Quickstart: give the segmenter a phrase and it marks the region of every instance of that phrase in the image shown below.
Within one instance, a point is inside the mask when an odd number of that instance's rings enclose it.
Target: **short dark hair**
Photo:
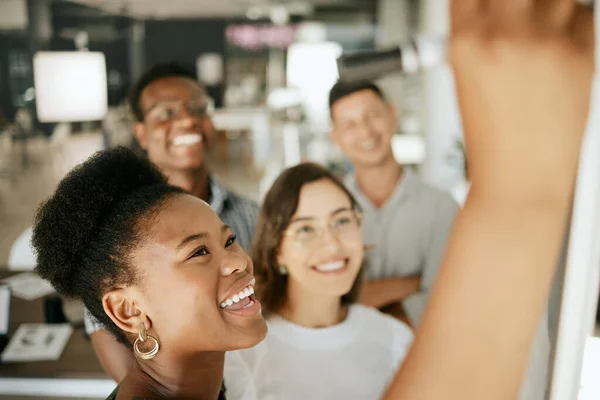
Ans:
[[[329,93],[329,106],[330,110],[335,102],[336,102],[342,98],[357,92],[364,90],[371,90],[379,97],[384,101],[388,101],[380,88],[376,84],[371,81],[367,80],[360,80],[358,81],[339,81],[334,84]]]
[[[131,150],[120,147],[99,152],[73,170],[61,181],[53,195],[41,205],[35,217],[32,242],[37,256],[36,272],[43,278],[48,280],[59,293],[67,297],[81,299],[91,314],[123,343],[131,345],[131,338],[113,323],[104,311],[101,299],[106,292],[120,285],[138,284],[143,277],[131,263],[131,256],[136,247],[144,238],[153,219],[170,197],[184,191],[167,184],[166,178],[148,161],[135,155]]]
[[[144,115],[140,105],[140,100],[143,90],[152,83],[163,78],[174,77],[179,77],[188,78],[196,81],[196,75],[192,71],[177,63],[173,62],[165,62],[156,64],[146,71],[135,84],[132,88],[129,95],[129,99],[131,110],[138,121],[143,121]]]
[[[280,309],[286,297],[287,287],[287,276],[280,273],[277,257],[283,234],[297,209],[302,187],[309,183],[325,179],[330,181],[344,192],[350,200],[353,209],[360,211],[360,207],[356,200],[339,179],[331,172],[322,166],[312,163],[303,163],[284,170],[275,181],[265,196],[258,218],[255,238],[252,248],[252,257],[255,268],[256,287],[257,295],[263,306],[263,314],[266,316]],[[349,304],[357,301],[363,274],[364,268],[364,262],[350,292],[342,296],[342,304]]]

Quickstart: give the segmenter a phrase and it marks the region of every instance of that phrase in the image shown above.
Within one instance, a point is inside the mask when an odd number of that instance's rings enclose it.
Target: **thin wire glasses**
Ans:
[[[327,228],[338,239],[359,233],[362,218],[362,214],[356,210],[344,209],[333,213],[324,223],[323,219],[317,218],[305,218],[293,220],[288,226],[283,235],[291,238],[297,242],[307,246],[311,246],[317,243]]]
[[[185,108],[189,115],[201,118],[210,116],[214,108],[211,98],[197,98],[185,102],[181,101],[166,101],[158,103],[149,109],[146,113],[146,119],[154,123],[161,123],[170,122],[180,118],[183,110]]]

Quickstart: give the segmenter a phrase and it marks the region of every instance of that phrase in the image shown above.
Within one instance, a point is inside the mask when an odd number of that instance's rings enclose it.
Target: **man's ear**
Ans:
[[[133,129],[134,133],[135,136],[138,143],[143,150],[147,150],[147,133],[145,125],[141,122],[136,122]]]
[[[137,301],[134,298],[134,293],[127,289],[115,289],[106,293],[102,299],[103,308],[106,313],[117,326],[122,330],[131,334],[138,335],[141,323],[144,323],[147,330],[151,328],[151,322],[145,313],[140,308]]]

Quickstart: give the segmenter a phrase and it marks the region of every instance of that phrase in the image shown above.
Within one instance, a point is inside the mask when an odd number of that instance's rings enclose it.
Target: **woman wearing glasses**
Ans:
[[[300,164],[283,172],[266,195],[259,218],[253,249],[257,292],[270,328],[267,339],[255,348],[226,354],[225,378],[228,400],[255,399],[379,399],[411,344],[413,335],[406,325],[374,309],[356,304],[364,261],[364,248],[360,230],[360,213],[356,202],[349,192],[329,171],[315,164]]]
[[[74,169],[62,180],[55,192],[38,211],[34,227],[33,244],[37,252],[37,273],[52,284],[62,295],[81,300],[90,312],[131,355],[132,361],[118,387],[109,399],[130,399],[135,398],[216,400],[221,388],[225,351],[254,346],[266,336],[266,327],[259,302],[254,298],[253,262],[237,242],[236,234],[207,203],[177,187],[168,184],[167,179],[148,160],[137,157],[129,150],[118,148],[98,153]],[[233,297],[237,298],[236,305],[228,300]]]

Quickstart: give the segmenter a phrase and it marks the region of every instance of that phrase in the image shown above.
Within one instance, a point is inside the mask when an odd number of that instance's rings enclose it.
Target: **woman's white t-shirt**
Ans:
[[[271,317],[267,320],[269,331],[266,339],[253,348],[226,353],[224,376],[227,400],[375,400],[381,398],[412,343],[413,335],[407,325],[375,309],[359,305],[351,305],[346,320],[331,327],[314,329],[298,326],[278,316]]]

